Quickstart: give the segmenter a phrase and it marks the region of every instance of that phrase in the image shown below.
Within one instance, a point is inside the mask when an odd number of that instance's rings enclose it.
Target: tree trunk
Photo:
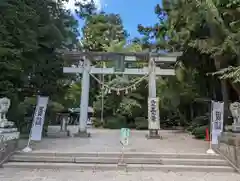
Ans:
[[[229,81],[234,90],[236,91],[238,95],[238,100],[240,96],[240,84],[238,83],[233,83],[231,80]],[[237,66],[240,66],[240,57],[238,57],[237,60]]]
[[[224,126],[225,128],[225,123],[226,123],[228,119],[229,109],[228,103],[229,101],[228,91],[227,84],[227,80],[220,80],[221,82],[222,101],[224,102]],[[214,60],[215,66],[217,71],[223,68],[226,68],[227,66],[227,57],[222,56],[218,56],[214,58]]]
[[[231,81],[229,81],[234,90],[237,92],[238,96],[239,98],[240,96],[240,84],[238,83],[234,83]]]

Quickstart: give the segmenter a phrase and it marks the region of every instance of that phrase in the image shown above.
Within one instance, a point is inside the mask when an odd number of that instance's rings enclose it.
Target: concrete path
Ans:
[[[176,173],[170,172],[167,173],[163,172],[118,172],[114,171],[102,172],[84,171],[84,172],[60,170],[30,170],[8,169],[0,169],[0,180],[3,181],[97,181],[95,180],[102,181],[240,181],[240,175],[233,173],[209,173],[187,172]]]

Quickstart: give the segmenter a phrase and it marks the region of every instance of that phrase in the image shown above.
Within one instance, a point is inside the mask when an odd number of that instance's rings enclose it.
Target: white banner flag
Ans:
[[[159,99],[157,98],[148,98],[148,129],[160,129],[159,112]]]
[[[30,140],[39,141],[41,140],[42,136],[42,132],[44,123],[45,113],[47,108],[48,100],[50,98],[46,97],[39,96],[37,101],[37,105],[36,105],[34,117],[32,127],[31,129]]]
[[[212,136],[212,144],[218,144],[218,138],[221,134],[223,130],[224,113],[224,103],[220,102],[216,102],[212,101],[212,107],[211,122],[212,134],[211,132]]]

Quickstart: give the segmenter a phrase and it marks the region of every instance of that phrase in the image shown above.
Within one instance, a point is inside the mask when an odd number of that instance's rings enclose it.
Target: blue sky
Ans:
[[[107,13],[113,13],[120,14],[121,17],[123,21],[124,27],[128,32],[130,34],[130,38],[136,37],[140,36],[137,30],[137,25],[140,24],[146,26],[155,24],[157,22],[157,18],[155,14],[154,13],[154,8],[159,2],[161,5],[161,0],[94,0],[99,10],[103,10]],[[71,9],[73,8],[74,0],[70,0],[69,4],[66,6]],[[84,23],[80,22],[80,26]]]
[[[157,18],[155,14],[154,13],[154,8],[156,4],[161,3],[161,0],[104,0],[104,3],[108,5],[104,6],[103,5],[103,10],[108,13],[115,13],[120,14],[121,18],[122,18],[125,29],[130,33],[130,37],[135,37],[140,35],[137,31],[137,25],[140,24],[147,26],[149,25],[149,26],[154,24],[157,22]]]

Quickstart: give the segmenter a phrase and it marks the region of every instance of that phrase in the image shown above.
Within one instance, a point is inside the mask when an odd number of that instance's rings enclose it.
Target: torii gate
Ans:
[[[138,75],[145,75],[149,74],[149,84],[148,119],[148,127],[149,131],[148,138],[160,138],[159,132],[160,128],[159,110],[158,101],[156,94],[156,76],[168,76],[175,75],[175,72],[173,68],[169,69],[165,69],[167,64],[173,64],[176,62],[177,56],[181,56],[181,52],[177,52],[165,54],[157,53],[146,53],[143,52],[139,53],[124,53],[102,52],[67,52],[63,54],[66,57],[78,61],[78,67],[64,67],[63,70],[64,73],[70,73],[74,74],[81,73],[82,75],[82,83],[81,100],[80,109],[79,128],[78,132],[76,136],[85,137],[89,137],[90,135],[87,131],[87,116],[88,108],[89,96],[90,74],[105,74]],[[106,68],[98,68],[90,64],[95,61],[115,61],[117,66],[118,67]],[[137,68],[125,68],[125,63],[132,63],[135,62],[147,62],[149,67]],[[83,64],[79,67],[79,61],[83,59]],[[160,64],[161,68],[154,65],[156,64]]]

